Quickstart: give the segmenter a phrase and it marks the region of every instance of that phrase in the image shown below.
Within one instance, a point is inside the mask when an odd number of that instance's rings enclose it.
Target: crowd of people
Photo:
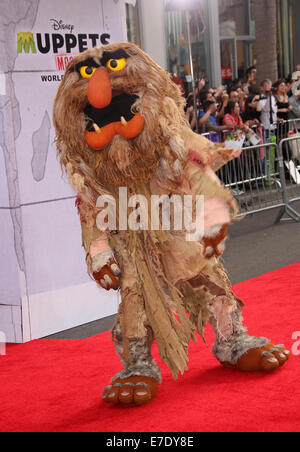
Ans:
[[[216,135],[223,135],[220,132],[236,129],[240,129],[246,132],[253,128],[270,132],[277,129],[278,124],[290,119],[300,119],[300,81],[300,64],[296,71],[285,79],[278,80],[274,83],[270,80],[264,80],[257,85],[257,71],[255,67],[251,67],[246,71],[247,76],[246,80],[235,80],[228,87],[222,86],[218,88],[209,87],[205,79],[198,81],[196,89],[196,99],[197,109],[194,108],[194,95],[190,92],[186,97],[186,117],[194,131],[201,133],[216,132]]]
[[[211,141],[219,143],[227,140],[231,142],[227,145],[232,146],[232,140],[244,143],[244,146],[261,146],[253,153],[243,152],[238,168],[233,169],[232,162],[228,164],[225,172],[220,170],[218,174],[223,183],[230,184],[235,179],[241,180],[255,178],[263,174],[268,176],[268,183],[272,184],[271,175],[276,169],[276,161],[274,149],[263,145],[267,143],[276,143],[292,134],[300,133],[300,122],[292,121],[300,118],[300,65],[298,65],[295,72],[286,78],[273,82],[267,78],[260,83],[257,82],[257,69],[253,66],[246,71],[246,80],[234,80],[228,86],[210,87],[205,79],[200,80],[196,87],[196,100],[193,93],[189,93],[186,97],[186,118],[194,131],[206,135]],[[283,160],[290,165],[293,153],[288,145],[283,148]],[[182,92],[184,93],[184,86],[180,79],[174,77],[174,81],[181,86]],[[235,194],[239,195],[245,192],[237,189]],[[288,165],[286,170],[286,176],[290,177]],[[298,161],[299,150],[297,147],[297,157]]]

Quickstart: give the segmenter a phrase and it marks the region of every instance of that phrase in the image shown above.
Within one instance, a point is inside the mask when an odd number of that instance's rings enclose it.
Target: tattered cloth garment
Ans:
[[[188,354],[188,345],[191,339],[195,339],[194,334],[195,328],[187,316],[180,294],[174,285],[170,284],[167,277],[168,273],[162,264],[161,251],[167,245],[162,243],[165,232],[126,231],[113,235],[110,242],[113,248],[117,240],[119,245],[121,236],[127,254],[126,259],[130,256],[131,263],[137,273],[137,279],[133,278],[128,282],[128,275],[125,270],[121,278],[122,296],[122,302],[116,322],[120,321],[122,332],[124,352],[124,359],[130,363],[130,358],[129,341],[148,336],[147,325],[151,327],[162,359],[166,362],[174,377],[178,378],[178,372],[182,373],[187,370]],[[119,255],[120,249],[119,246],[115,254],[122,269],[123,258]]]
[[[114,251],[122,272],[121,281],[121,288],[122,302],[116,322],[120,322],[122,332],[124,351],[124,358],[127,362],[131,361],[129,344],[131,340],[148,337],[147,324],[152,329],[161,357],[166,363],[175,378],[187,369],[188,355],[188,346],[191,339],[195,340],[195,325],[188,316],[183,294],[178,289],[181,283],[196,277],[207,266],[208,262],[203,255],[203,245],[198,242],[187,242],[185,238],[186,231],[133,231],[129,230],[116,232],[110,236],[110,245]],[[228,201],[232,199],[229,193],[211,180],[206,186],[206,193],[209,193],[208,198],[219,194]],[[147,184],[130,190],[131,194],[136,193],[143,195],[148,201],[148,206],[151,206],[150,189]],[[193,184],[202,186],[203,182],[197,184],[194,177]]]

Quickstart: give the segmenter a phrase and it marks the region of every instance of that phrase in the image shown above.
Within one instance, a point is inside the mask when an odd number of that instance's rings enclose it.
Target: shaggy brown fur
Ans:
[[[180,133],[182,127],[188,127],[184,115],[184,102],[179,89],[171,80],[169,74],[158,66],[141,50],[133,44],[111,44],[102,48],[89,50],[72,61],[67,68],[65,77],[59,89],[55,100],[54,115],[54,123],[57,134],[56,142],[60,158],[61,164],[67,168],[69,176],[78,175],[82,177],[79,188],[81,192],[84,183],[88,188],[93,199],[103,192],[103,188],[112,185],[126,185],[131,182],[144,182],[150,180],[163,156],[172,167],[175,161],[182,158],[184,154],[183,144]],[[80,77],[77,72],[72,72],[74,65],[91,57],[100,59],[105,51],[114,51],[121,48],[125,50],[133,57],[128,59],[127,67],[118,74],[111,74],[112,90],[120,90],[140,96],[134,106],[135,110],[140,112],[146,121],[144,129],[138,137],[129,141],[117,135],[104,150],[97,151],[89,149],[84,140],[79,141],[78,136],[84,136],[86,125],[85,115],[83,111],[87,103],[87,84],[75,86]],[[174,144],[174,150],[169,145],[171,139]],[[78,188],[77,181],[73,179],[73,184]]]
[[[213,172],[233,157],[233,152],[212,143],[191,131],[184,114],[184,102],[179,89],[171,80],[169,74],[159,67],[141,50],[133,44],[119,43],[90,50],[75,58],[69,65],[56,97],[54,107],[54,123],[57,134],[57,146],[61,164],[65,168],[70,181],[78,193],[81,200],[80,209],[83,233],[83,242],[86,250],[88,266],[91,272],[90,244],[101,234],[95,226],[95,218],[97,214],[96,203],[98,196],[107,193],[117,196],[119,186],[126,186],[134,193],[144,195],[149,201],[151,194],[158,192],[165,194],[178,193],[182,195],[191,193],[204,194],[206,199],[218,197],[235,212],[236,207],[230,192],[221,185]],[[174,285],[179,281],[185,281],[197,276],[207,264],[201,243],[186,243],[183,231],[174,236],[172,232],[156,231],[137,234],[133,231],[119,232],[116,236],[110,236],[110,243],[122,271],[121,281],[122,303],[119,315],[124,347],[124,360],[130,362],[130,338],[143,339],[147,333],[144,320],[148,318],[162,357],[166,362],[175,376],[186,369],[188,342],[193,335],[194,327],[187,317],[180,293]],[[133,139],[125,139],[117,134],[103,150],[90,149],[85,142],[86,120],[84,110],[88,103],[88,80],[81,77],[76,68],[79,63],[91,58],[99,65],[104,52],[114,52],[121,49],[130,55],[125,68],[118,72],[108,71],[109,80],[113,91],[136,95],[137,99],[132,108],[145,119],[145,125],[141,133]],[[200,162],[200,169],[189,162],[188,154],[191,149],[196,155],[196,160]],[[168,288],[172,303],[163,289],[162,284]],[[172,305],[176,310],[180,325],[173,315]]]

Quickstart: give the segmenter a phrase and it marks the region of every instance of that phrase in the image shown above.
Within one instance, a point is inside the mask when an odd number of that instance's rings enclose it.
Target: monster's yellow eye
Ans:
[[[119,59],[110,59],[107,63],[107,67],[112,71],[121,71],[126,65],[126,58],[123,58]]]
[[[80,75],[84,78],[91,78],[97,69],[96,67],[88,66],[82,66],[80,69]]]

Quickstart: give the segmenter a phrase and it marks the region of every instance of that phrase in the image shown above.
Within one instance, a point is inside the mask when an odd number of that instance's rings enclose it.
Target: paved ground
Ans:
[[[233,284],[235,284],[254,277],[300,261],[300,224],[284,217],[279,225],[274,223],[278,214],[278,209],[254,214],[248,216],[241,221],[234,224],[230,229],[230,239],[227,244],[227,248],[225,252],[223,260]],[[49,338],[68,339],[75,339],[86,338],[111,329],[114,317],[110,317],[88,324],[52,336]],[[293,207],[300,213],[300,202],[293,204]]]
[[[224,262],[232,282],[234,284],[300,261],[300,224],[284,216],[279,225],[274,223],[279,212],[277,209],[272,210],[247,216],[240,222],[236,223],[231,227],[230,236],[224,256]],[[292,206],[300,213],[300,202]]]

